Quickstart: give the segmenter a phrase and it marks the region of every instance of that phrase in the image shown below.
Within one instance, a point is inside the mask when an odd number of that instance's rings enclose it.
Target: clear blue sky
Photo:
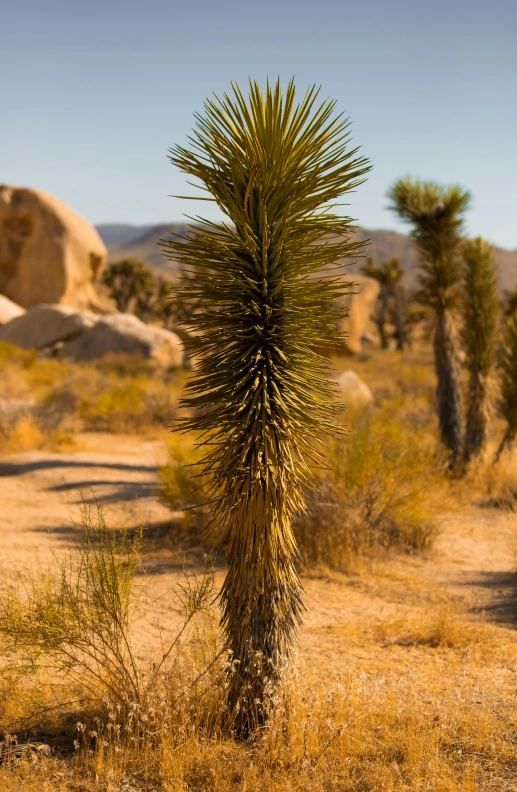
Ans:
[[[475,204],[468,218],[468,230],[503,246],[517,249],[517,0],[429,0],[322,0],[310,2],[293,0],[193,0],[189,2],[117,0],[20,0],[0,5],[0,182],[39,187],[59,197],[92,222],[148,223],[181,220],[183,212],[210,211],[211,204],[189,204],[167,196],[187,190],[183,178],[167,160],[167,148],[184,142],[206,95],[223,92],[233,80],[295,77],[300,92],[313,82],[323,85],[323,94],[338,99],[338,108],[351,118],[353,140],[374,165],[367,183],[351,196],[350,214],[367,228],[404,228],[386,209],[386,188],[393,179],[406,175],[460,184],[472,190]]]

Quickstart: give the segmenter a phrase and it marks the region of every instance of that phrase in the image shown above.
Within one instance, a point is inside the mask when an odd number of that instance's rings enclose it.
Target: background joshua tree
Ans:
[[[103,274],[102,281],[110,290],[110,295],[114,300],[119,311],[127,312],[135,307],[142,313],[147,315],[147,307],[152,299],[153,285],[154,278],[152,272],[145,263],[135,258],[127,258],[110,264]]]
[[[206,448],[203,469],[210,478],[213,515],[229,567],[221,593],[222,621],[232,662],[228,694],[228,713],[236,733],[243,737],[266,721],[268,691],[279,678],[283,661],[288,660],[301,616],[301,587],[296,568],[297,551],[292,528],[293,514],[304,510],[304,489],[311,477],[309,465],[324,465],[320,433],[333,430],[332,389],[327,380],[328,364],[314,349],[332,339],[340,313],[335,302],[350,286],[334,274],[333,265],[339,258],[356,254],[361,244],[349,242],[351,220],[333,213],[331,203],[363,181],[368,162],[348,148],[347,122],[333,115],[335,101],[317,102],[318,91],[312,86],[299,104],[295,104],[295,86],[291,80],[283,97],[279,83],[262,93],[256,81],[251,83],[248,100],[234,84],[232,97],[207,99],[204,116],[198,116],[190,150],[178,146],[171,151],[171,162],[204,185],[226,217],[222,225],[202,220],[194,236],[169,242],[169,254],[197,274],[178,295],[207,308],[194,313],[190,322],[196,334],[190,343],[197,361],[185,403],[195,414],[182,425],[197,432]]]
[[[486,446],[488,417],[488,379],[494,363],[499,304],[497,292],[498,282],[498,272],[494,262],[493,248],[479,236],[478,238],[463,242],[462,251],[464,264],[463,325],[462,336],[469,376],[464,454],[466,463],[482,452]]]
[[[502,306],[505,316],[510,316],[517,311],[517,287],[512,290],[504,290],[503,298],[502,302]]]
[[[517,433],[517,312],[513,312],[507,320],[505,336],[502,353],[501,370],[501,397],[500,408],[507,425],[505,434],[494,459],[497,461],[505,448],[514,446]]]
[[[404,349],[405,342],[404,297],[401,281],[404,273],[398,258],[394,257],[377,266],[372,258],[368,258],[367,263],[361,270],[364,275],[373,278],[379,282],[381,289],[378,299],[375,312],[372,318],[378,329],[382,348],[386,349],[389,343],[389,339],[386,325],[391,320],[395,326],[395,336],[398,349]]]
[[[413,226],[412,234],[418,248],[420,260],[420,279],[419,300],[433,308],[435,314],[434,345],[435,366],[437,377],[437,395],[440,432],[443,441],[451,451],[453,461],[460,457],[463,449],[464,431],[464,418],[461,394],[460,371],[456,336],[451,318],[451,311],[458,303],[461,280],[461,266],[459,256],[463,214],[469,206],[470,194],[456,186],[445,188],[430,182],[413,181],[408,178],[394,183],[388,192],[392,209]]]

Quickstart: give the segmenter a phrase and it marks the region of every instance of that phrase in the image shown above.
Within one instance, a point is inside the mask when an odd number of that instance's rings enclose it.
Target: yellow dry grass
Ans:
[[[58,450],[71,444],[74,434],[83,431],[144,434],[152,434],[169,427],[175,419],[184,373],[177,371],[161,372],[159,377],[150,363],[127,356],[109,356],[93,364],[76,364],[63,360],[38,358],[32,351],[24,352],[9,344],[0,343],[0,434],[2,452],[22,451],[44,448]]]
[[[344,573],[320,563],[304,579],[306,611],[298,659],[276,701],[270,727],[249,744],[234,742],[222,729],[220,719],[222,705],[221,668],[212,668],[202,694],[188,689],[194,673],[204,667],[219,639],[212,620],[202,622],[181,645],[169,696],[137,707],[131,717],[108,704],[79,701],[85,693],[66,677],[45,672],[19,678],[5,676],[0,691],[0,731],[19,740],[51,745],[50,756],[35,749],[18,758],[15,751],[0,764],[1,792],[306,792],[509,792],[517,788],[517,645],[515,629],[517,610],[510,591],[484,587],[482,598],[473,578],[482,575],[496,579],[502,557],[511,589],[513,514],[497,498],[517,481],[513,459],[505,459],[497,470],[488,463],[470,471],[465,482],[445,482],[421,465],[410,483],[428,487],[416,504],[441,531],[435,531],[435,544],[419,554],[365,554]],[[421,459],[436,459],[434,441],[436,426],[432,408],[433,379],[430,356],[427,352],[375,355],[364,361],[339,361],[342,368],[353,367],[376,392],[374,421],[382,421],[391,411],[408,430],[406,443],[413,446],[419,436]],[[164,490],[184,498],[175,508],[186,506],[193,497],[190,479],[181,476],[181,465],[192,458],[193,451],[176,439],[170,449],[177,464],[162,474]],[[146,654],[154,640],[145,608],[136,634],[139,652]],[[165,573],[158,575],[163,621],[173,631],[174,621],[167,622],[169,585]],[[488,606],[495,597],[508,599],[504,619]],[[396,469],[409,480],[412,472],[404,454]],[[403,440],[397,427],[386,428],[387,439],[395,431],[395,447]],[[38,387],[47,392],[41,369]],[[53,710],[58,701],[76,702]],[[499,541],[497,560],[491,548]]]

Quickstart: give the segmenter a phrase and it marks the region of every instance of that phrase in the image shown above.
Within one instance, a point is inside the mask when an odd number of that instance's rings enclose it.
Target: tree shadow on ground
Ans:
[[[475,607],[470,610],[478,613],[483,612],[489,621],[517,629],[517,573],[504,571],[498,572],[490,572],[480,571],[475,579],[469,581],[468,585],[472,585],[491,590],[491,601],[482,607]]]
[[[208,560],[215,568],[223,568],[225,564],[223,556],[217,553],[214,542],[185,525],[183,512],[172,513],[169,519],[152,522],[142,526],[138,524],[122,529],[110,529],[115,537],[125,535],[130,541],[142,530],[142,545],[139,552],[146,574],[159,575],[206,567]],[[80,523],[71,522],[70,525],[50,527],[46,526],[37,526],[33,530],[38,533],[46,533],[61,543],[70,544],[84,530]]]
[[[25,474],[47,469],[66,468],[90,468],[149,473],[156,473],[159,468],[155,465],[147,465],[103,462],[97,461],[93,462],[65,459],[45,459],[31,462],[9,463],[0,463],[0,477],[20,476]]]
[[[153,497],[159,495],[159,488],[155,482],[143,482],[127,480],[117,480],[113,481],[99,480],[84,480],[55,485],[46,488],[46,492],[59,492],[76,491],[78,494],[78,498],[74,503],[80,503],[83,499],[81,493],[87,492],[91,491],[93,487],[105,488],[113,488],[115,491],[100,493],[98,490],[94,492],[94,497],[95,501],[101,504],[114,503],[137,500],[141,498]]]

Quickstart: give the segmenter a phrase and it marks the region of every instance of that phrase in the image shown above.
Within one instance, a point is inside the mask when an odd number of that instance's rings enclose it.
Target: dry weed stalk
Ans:
[[[152,657],[148,670],[138,657],[134,640],[134,617],[141,598],[152,596],[151,581],[146,575],[140,559],[142,533],[116,535],[107,528],[101,506],[84,501],[82,527],[64,556],[54,555],[52,568],[45,568],[36,563],[25,569],[6,570],[0,605],[0,639],[4,653],[14,653],[13,660],[4,666],[3,672],[29,674],[44,669],[74,681],[95,701],[107,701],[125,710],[144,705],[164,683],[174,650],[196,615],[206,611],[214,597],[214,576],[210,569],[200,576],[186,574],[178,594],[184,613],[184,619],[177,632],[168,643],[162,639],[158,654]],[[136,574],[143,575],[139,586],[136,581]]]

